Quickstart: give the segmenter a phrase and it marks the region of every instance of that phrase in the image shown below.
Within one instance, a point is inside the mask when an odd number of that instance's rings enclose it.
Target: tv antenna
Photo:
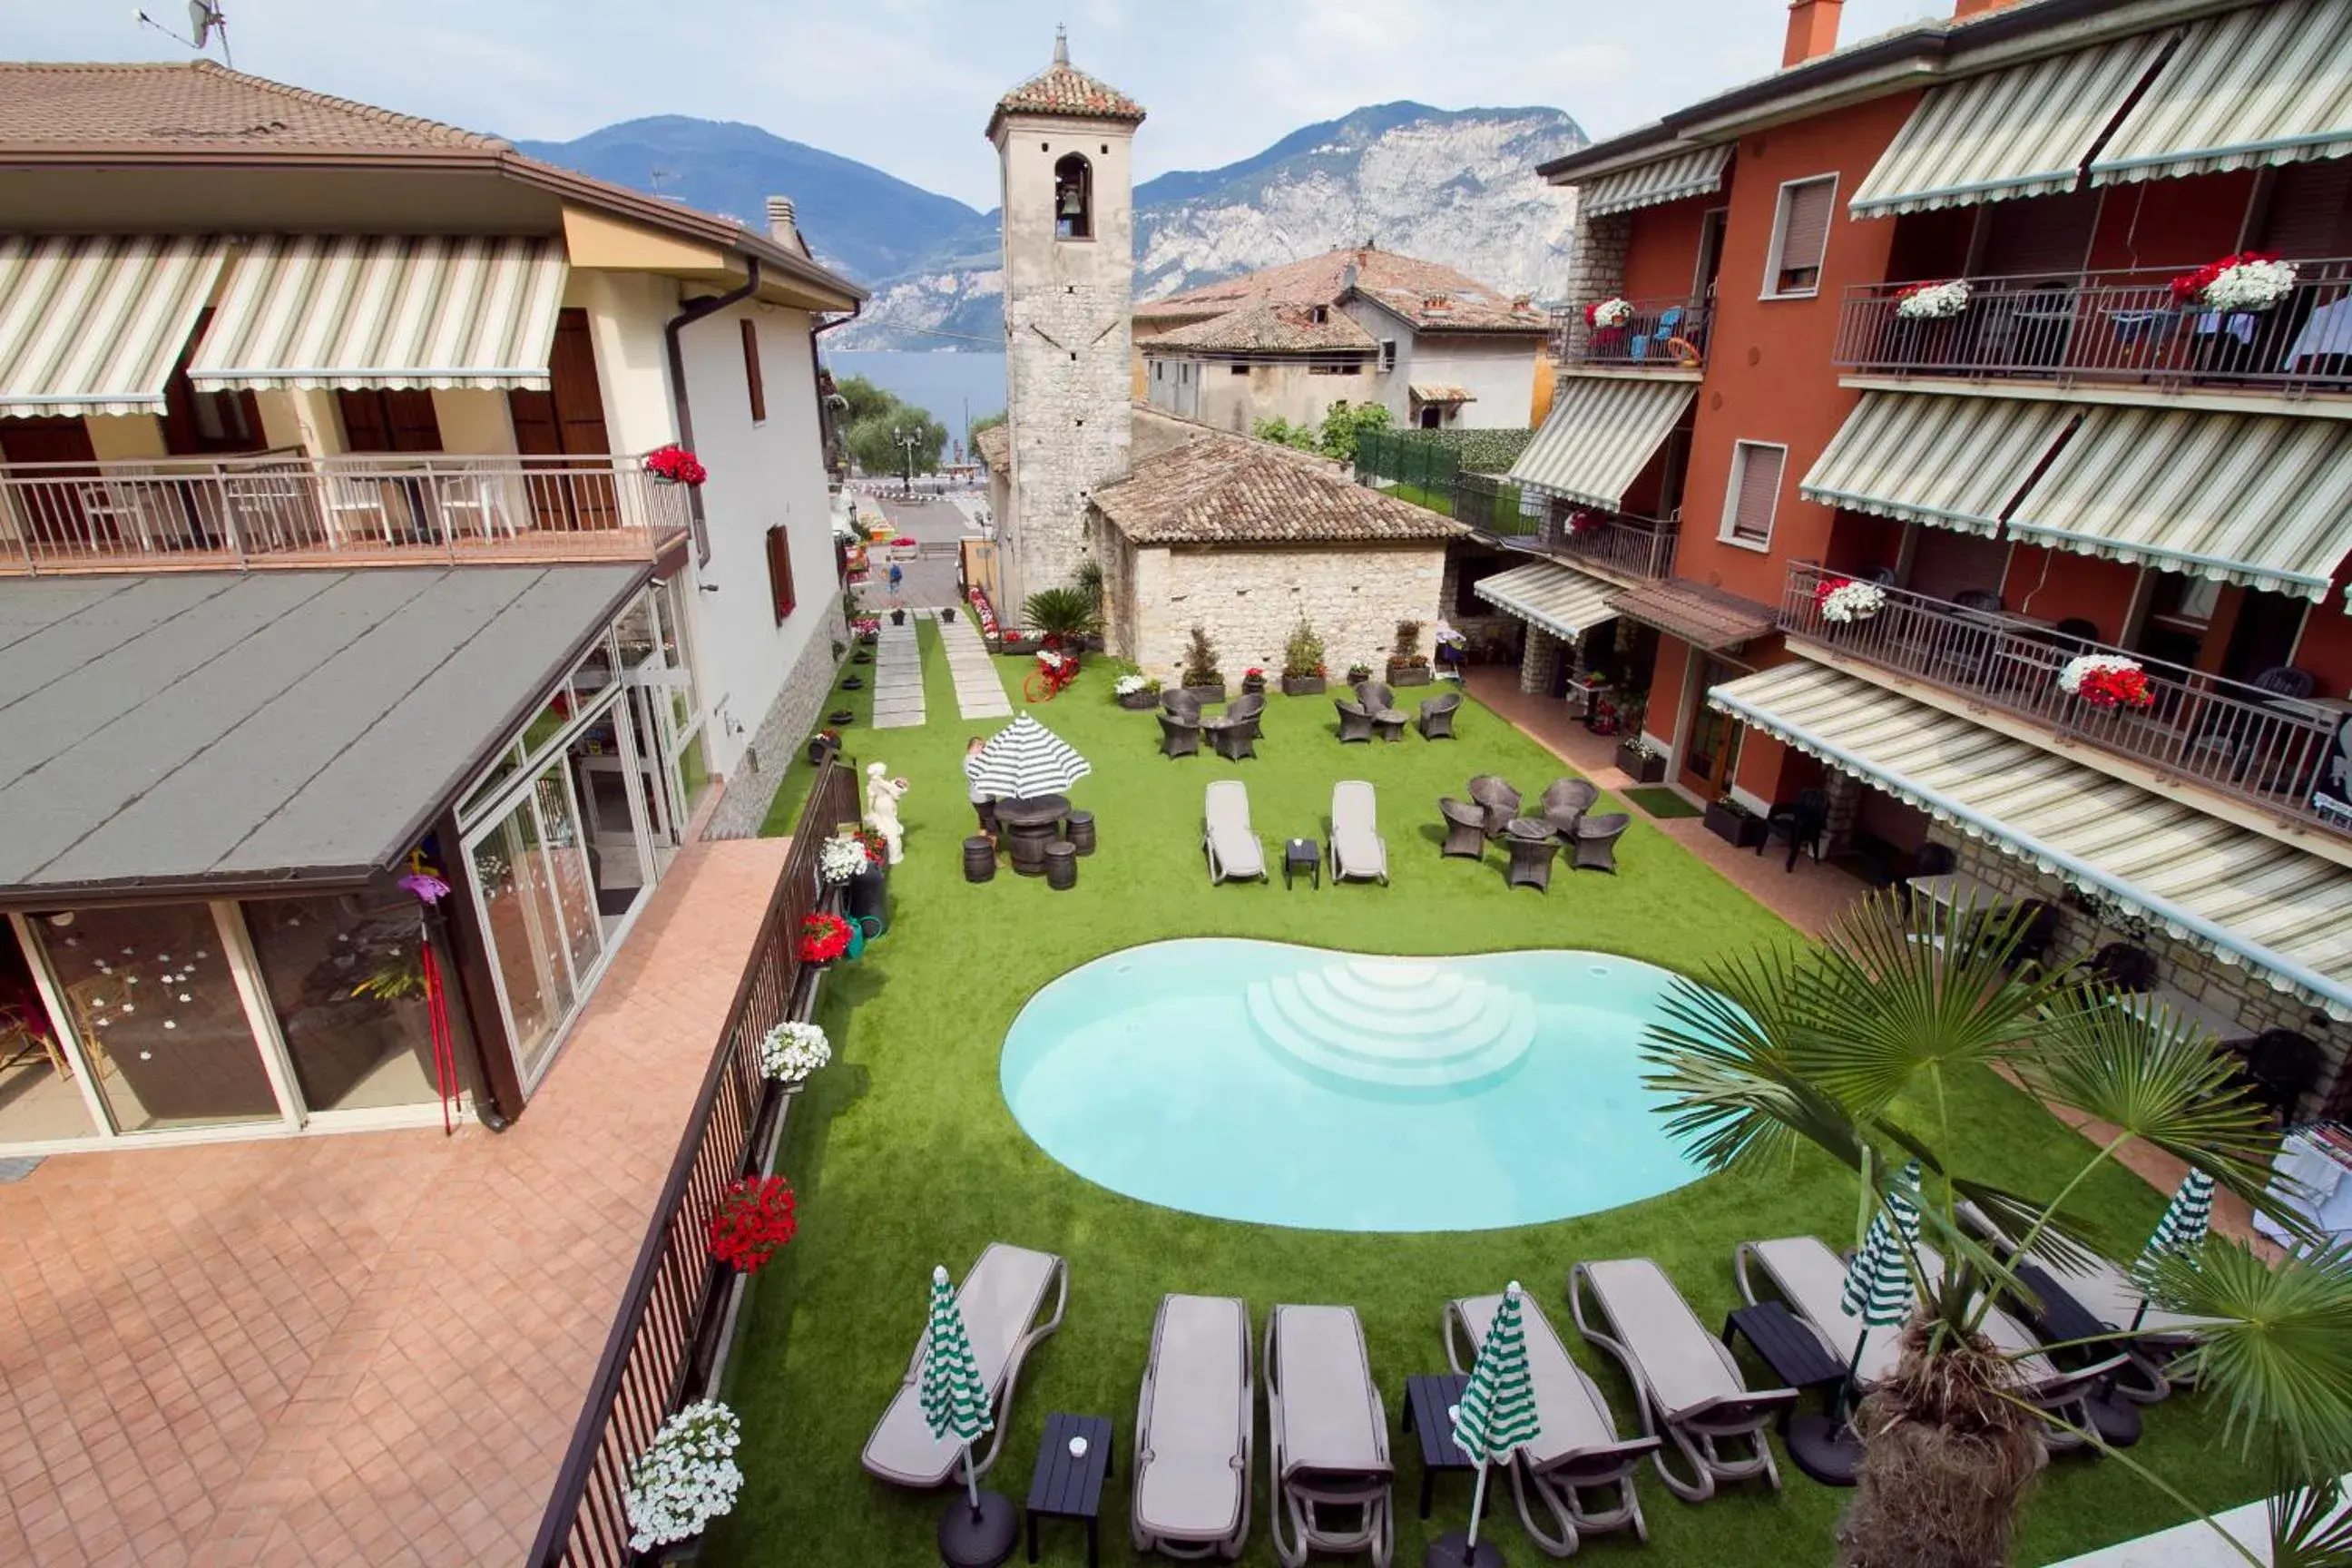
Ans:
[[[224,61],[233,69],[234,62],[227,36],[226,17],[219,6],[204,0],[188,0],[189,26],[192,36],[184,37],[158,22],[142,10],[135,14],[138,22],[199,53],[206,49],[213,38],[217,37],[223,51]]]

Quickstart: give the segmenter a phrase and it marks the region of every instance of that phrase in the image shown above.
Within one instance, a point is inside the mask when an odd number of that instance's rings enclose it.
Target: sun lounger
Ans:
[[[1204,799],[1204,851],[1213,885],[1228,879],[1265,879],[1267,875],[1263,847],[1252,828],[1246,786],[1238,780],[1221,780],[1207,784]]]
[[[1372,1381],[1361,1326],[1352,1307],[1276,1306],[1268,1315],[1263,1360],[1267,1393],[1272,1527],[1277,1556],[1286,1568],[1301,1568],[1312,1552],[1348,1553],[1369,1551],[1373,1568],[1388,1568],[1394,1544],[1391,1497],[1393,1478],[1384,1407]]]
[[[981,1256],[957,1291],[980,1380],[989,1389],[996,1423],[983,1447],[973,1451],[974,1473],[983,1474],[993,1462],[1008,1427],[1020,1370],[1027,1353],[1061,1326],[1067,1296],[1067,1268],[1061,1257],[994,1242]],[[932,1437],[921,1407],[919,1382],[928,1332],[917,1344],[900,1388],[874,1429],[861,1458],[866,1470],[885,1481],[914,1489],[936,1489],[959,1479],[961,1445]],[[1037,1321],[1051,1293],[1051,1317]]]
[[[1241,1300],[1171,1294],[1163,1298],[1157,1317],[1137,1415],[1131,1535],[1137,1552],[1159,1551],[1179,1558],[1238,1557],[1248,1530],[1255,1415],[1248,1309]]]
[[[2118,1381],[2116,1392],[2137,1403],[2156,1403],[2177,1388],[2192,1384],[2193,1375],[2175,1375],[2179,1352],[2193,1343],[2209,1321],[2144,1306],[2145,1297],[2127,1271],[2098,1255],[2081,1250],[2063,1262],[2048,1248],[2039,1246],[2025,1251],[2024,1259],[2038,1268],[2089,1313],[2114,1331],[2133,1331],[2131,1342],[2118,1344],[2129,1361],[2129,1373]],[[1960,1219],[2004,1257],[2015,1256],[2015,1241],[1975,1205],[1964,1202],[1958,1207]]]
[[[1388,879],[1384,842],[1378,832],[1376,801],[1372,784],[1360,781],[1341,781],[1333,786],[1328,839],[1331,875],[1334,880],[1376,879],[1385,886]]]
[[[1649,1258],[1578,1263],[1569,1276],[1571,1306],[1580,1331],[1619,1361],[1638,1392],[1645,1433],[1660,1428],[1692,1473],[1677,1477],[1663,1447],[1653,1457],[1661,1477],[1677,1496],[1693,1502],[1713,1497],[1718,1484],[1761,1477],[1777,1491],[1780,1482],[1765,1428],[1799,1397],[1796,1389],[1748,1390],[1729,1350],[1703,1326],[1669,1278]],[[1587,1319],[1587,1292],[1607,1331]]]
[[[1516,1455],[1509,1474],[1522,1522],[1530,1537],[1553,1557],[1574,1555],[1582,1536],[1629,1528],[1646,1542],[1646,1528],[1632,1478],[1643,1459],[1661,1446],[1656,1436],[1621,1438],[1600,1389],[1572,1360],[1539,1305],[1522,1293],[1524,1340],[1540,1428],[1537,1438]],[[1442,1321],[1449,1363],[1457,1373],[1469,1371],[1502,1298],[1492,1295],[1452,1301]],[[1540,1523],[1530,1499],[1549,1510],[1550,1524]]]

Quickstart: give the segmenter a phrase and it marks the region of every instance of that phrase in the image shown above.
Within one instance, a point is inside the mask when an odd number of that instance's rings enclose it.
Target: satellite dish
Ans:
[[[206,46],[213,29],[221,20],[219,14],[205,0],[189,0],[188,9],[194,47],[202,51]]]
[[[225,16],[217,6],[204,0],[189,0],[188,11],[192,37],[184,37],[160,23],[142,10],[135,14],[138,24],[153,29],[198,52],[203,52],[215,37],[221,44],[225,60],[233,69],[234,62],[226,35]]]

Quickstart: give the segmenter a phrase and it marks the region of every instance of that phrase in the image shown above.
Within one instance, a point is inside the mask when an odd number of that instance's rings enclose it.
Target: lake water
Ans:
[[[821,357],[836,376],[864,375],[904,402],[925,409],[954,436],[966,428],[965,407],[973,420],[1005,411],[1005,359],[1003,353],[909,351],[825,351]]]

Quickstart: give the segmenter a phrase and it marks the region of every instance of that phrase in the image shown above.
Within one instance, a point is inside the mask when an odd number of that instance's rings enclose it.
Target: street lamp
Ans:
[[[913,429],[894,427],[891,439],[904,450],[904,494],[907,499],[912,499],[912,484],[915,449],[922,443],[922,433],[919,427]]]

